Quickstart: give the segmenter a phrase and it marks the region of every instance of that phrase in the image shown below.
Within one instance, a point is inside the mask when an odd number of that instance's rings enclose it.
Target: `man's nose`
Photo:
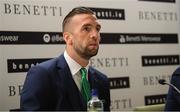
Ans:
[[[90,37],[97,40],[98,39],[100,39],[100,34],[97,30],[93,30]]]

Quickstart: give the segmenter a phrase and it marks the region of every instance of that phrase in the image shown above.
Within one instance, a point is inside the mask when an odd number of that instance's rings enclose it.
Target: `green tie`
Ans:
[[[91,97],[90,92],[90,86],[88,81],[86,77],[87,73],[87,72],[86,68],[81,68],[80,71],[82,76],[81,83],[81,91],[82,95],[86,102],[88,102],[89,101]]]

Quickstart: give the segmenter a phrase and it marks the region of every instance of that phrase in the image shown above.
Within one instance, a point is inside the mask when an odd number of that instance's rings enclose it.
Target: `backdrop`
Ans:
[[[20,100],[20,92],[22,88],[26,74],[30,67],[34,66],[43,61],[59,56],[65,50],[65,44],[63,40],[61,24],[64,17],[71,9],[77,6],[86,6],[92,9],[102,24],[101,37],[102,39],[98,55],[91,59],[91,65],[107,75],[110,79],[111,95],[111,110],[133,110],[134,107],[144,105],[160,104],[165,102],[168,89],[168,86],[158,84],[158,80],[161,79],[170,80],[172,72],[178,67],[180,63],[179,59],[180,51],[179,36],[180,30],[179,11],[180,4],[178,0],[112,0],[114,1],[106,0],[57,0],[0,0],[0,110],[7,110],[15,108],[19,108]]]

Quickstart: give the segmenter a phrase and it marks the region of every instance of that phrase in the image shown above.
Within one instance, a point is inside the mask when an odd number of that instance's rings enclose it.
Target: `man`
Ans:
[[[90,66],[89,65],[89,59],[97,54],[99,47],[100,36],[100,32],[101,26],[93,12],[89,9],[85,7],[77,7],[72,10],[64,19],[63,24],[63,37],[66,43],[66,48],[64,53],[59,57],[42,63],[32,68],[28,71],[21,95],[21,100],[20,105],[22,110],[59,110],[68,111],[68,110],[72,111],[76,110],[77,111],[82,111],[87,110],[87,102],[90,98],[87,92],[82,92],[86,87],[82,86],[81,75],[79,71],[82,67],[88,69],[88,76],[84,76],[88,79],[90,89],[97,89],[98,93],[100,99],[104,101],[104,110],[110,110],[110,97],[109,82],[107,76],[101,73]],[[82,93],[87,93],[85,95]]]
[[[165,111],[180,111],[180,95],[174,88],[170,87],[169,86],[169,91],[168,91],[166,103],[165,107]],[[180,89],[180,67],[176,69],[172,75],[171,81],[171,85],[172,84],[179,89]]]

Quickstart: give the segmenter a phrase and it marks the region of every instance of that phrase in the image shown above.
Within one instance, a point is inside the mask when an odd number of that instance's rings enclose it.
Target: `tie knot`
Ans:
[[[87,72],[86,68],[81,68],[80,70],[82,77],[86,77]]]

